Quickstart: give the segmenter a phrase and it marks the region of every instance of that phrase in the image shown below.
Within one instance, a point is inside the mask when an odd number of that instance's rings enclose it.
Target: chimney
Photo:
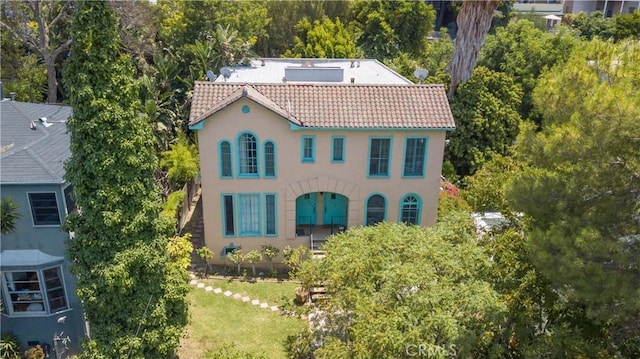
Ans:
[[[9,93],[11,101],[15,101],[16,95],[16,93],[14,92],[10,92],[10,95]]]
[[[355,78],[353,77],[350,78],[350,83],[353,84],[355,83]]]

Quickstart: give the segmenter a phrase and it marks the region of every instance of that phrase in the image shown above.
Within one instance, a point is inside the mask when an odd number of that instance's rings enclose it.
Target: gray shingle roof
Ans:
[[[39,104],[2,100],[0,106],[0,184],[15,183],[35,184],[40,183],[64,183],[64,162],[70,157],[69,136],[67,132],[66,121],[71,115],[72,111],[71,107],[59,105]],[[45,116],[49,124],[48,128],[38,120]],[[36,125],[34,131],[30,126],[33,120]]]
[[[254,84],[204,82],[196,82],[191,106],[190,125],[194,125],[204,120],[209,116],[241,98],[246,97],[279,114],[295,124],[305,127],[324,128],[355,128],[367,129],[374,128],[417,129],[453,129],[455,125],[443,85],[369,85],[347,84]]]

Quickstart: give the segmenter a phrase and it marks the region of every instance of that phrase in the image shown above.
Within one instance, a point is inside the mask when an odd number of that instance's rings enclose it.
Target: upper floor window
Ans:
[[[388,177],[389,175],[391,145],[391,138],[370,138],[369,161],[369,176],[378,177]]]
[[[427,138],[421,137],[423,138],[406,138],[405,143],[405,152],[403,172],[403,176],[408,177],[420,177],[424,176]]]
[[[258,163],[257,144],[257,140],[255,136],[248,133],[244,133],[240,135],[238,142],[239,152],[239,175],[245,175],[258,176]]]
[[[9,315],[47,315],[56,313],[69,308],[60,265],[40,270],[32,269],[13,271],[9,271],[3,272],[3,286],[7,295],[5,299],[5,303],[7,311]]]
[[[314,162],[315,158],[315,136],[303,136],[302,139],[302,162]]]
[[[34,225],[59,225],[61,222],[57,203],[56,194],[53,192],[48,192],[46,193],[30,193],[28,194]]]
[[[224,141],[220,143],[219,157],[220,155],[220,177],[232,177],[232,173],[231,150],[231,146],[228,141]]]
[[[343,136],[334,136],[336,137],[332,137],[332,149],[331,158],[332,162],[334,162],[339,163],[344,162],[344,145],[345,137]]]
[[[414,224],[416,225],[420,223],[420,199],[415,195],[407,195],[402,199],[400,211],[400,221],[407,224]]]
[[[265,159],[264,176],[267,177],[276,177],[276,167],[275,150],[275,146],[273,142],[269,141],[264,143],[264,161]]]
[[[366,225],[372,225],[381,222],[385,219],[386,205],[386,201],[384,197],[380,195],[376,194],[369,197],[366,203]]]

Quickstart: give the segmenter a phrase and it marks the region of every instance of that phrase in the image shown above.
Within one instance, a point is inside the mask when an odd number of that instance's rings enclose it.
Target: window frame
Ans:
[[[259,147],[260,149],[258,136],[251,132],[247,131],[243,131],[238,134],[236,142],[237,142],[237,158],[238,178],[252,178],[259,177],[260,173],[259,162]],[[242,155],[244,143],[243,136],[253,136],[255,147],[254,145],[255,154],[254,156],[244,156]],[[243,171],[243,167],[250,167],[255,166],[255,173],[251,172],[247,172]],[[253,164],[247,164],[243,165],[243,161],[245,161],[245,157],[247,161],[254,162]]]
[[[237,230],[236,227],[236,216],[235,211],[236,207],[235,202],[235,198],[234,194],[228,193],[221,193],[221,205],[222,233],[223,237],[236,237]],[[229,223],[227,223],[229,219],[229,214],[227,210],[227,205],[226,198],[229,198],[231,207],[230,209],[231,221],[231,229],[232,233],[228,232],[229,227]]]
[[[262,235],[261,230],[261,199],[260,193],[237,193],[237,217],[238,235],[241,237],[257,237]],[[249,223],[244,221],[248,220],[244,218],[245,208],[243,204],[243,198],[250,198],[256,201],[255,208],[251,208],[255,213],[250,214]],[[243,228],[246,224],[251,226],[253,230],[246,230]]]
[[[404,223],[410,225],[421,225],[422,207],[422,198],[418,194],[414,193],[408,193],[401,197],[399,204],[398,223]],[[415,223],[411,223],[407,221],[404,221],[404,213],[406,205],[411,204],[406,200],[410,197],[414,197],[416,199],[415,206],[416,206],[415,211],[416,211],[415,215],[416,221]]]
[[[315,135],[302,135],[301,138],[301,162],[306,163],[315,163],[316,147]],[[309,151],[311,152],[309,157],[307,154],[307,140],[309,140],[310,146]]]
[[[263,143],[264,173],[264,178],[277,178],[277,165],[276,146],[274,141],[268,140]],[[274,158],[270,159],[268,158],[269,154],[267,148],[268,145],[271,145],[273,150],[272,157]],[[273,173],[271,174],[268,172],[270,160],[273,168]]]
[[[278,235],[278,203],[277,193],[264,193],[264,235],[267,237],[274,237]],[[270,214],[269,202],[268,197],[273,197],[273,208]],[[269,224],[270,220],[273,221],[273,232],[269,232]],[[274,218],[270,218],[271,215]]]
[[[219,178],[233,178],[233,172],[232,151],[233,153],[231,141],[224,139],[219,142],[218,146],[219,154],[218,158],[219,164]],[[228,145],[228,154],[223,149],[223,145]],[[224,168],[228,167],[228,173],[227,175]],[[225,163],[229,165],[225,166]]]
[[[61,264],[55,264],[46,266],[40,268],[14,269],[3,270],[1,275],[4,306],[4,315],[11,317],[43,317],[55,315],[71,310],[67,288],[65,281],[63,269]],[[6,276],[7,273],[28,273],[35,272],[37,277],[38,290],[33,290],[15,289],[11,290]],[[15,311],[15,305],[19,300],[14,301],[11,295],[34,295],[39,292],[39,298],[35,297],[24,301],[33,304],[40,303],[43,310],[37,311],[29,311],[28,309],[23,311]],[[64,298],[65,305],[57,310],[51,311],[51,304],[50,291],[61,289],[63,296],[58,298]],[[47,284],[44,272],[51,269],[55,269],[58,275],[59,286],[52,288],[47,288]],[[14,283],[14,289],[16,281],[12,279]]]
[[[70,212],[71,213],[77,212],[77,207],[75,198],[75,194],[73,191],[73,185],[71,184],[67,184],[62,190],[62,195],[64,203],[65,213],[67,216]],[[68,190],[70,189],[69,196],[68,194]],[[71,209],[70,207],[71,204]]]
[[[340,136],[332,136],[331,141],[331,162],[334,163],[344,163],[345,161],[345,156],[346,152],[345,150],[346,140],[346,136],[338,135]],[[339,140],[342,142],[340,154],[340,159],[336,159],[336,141]]]
[[[369,141],[367,161],[367,178],[389,178],[391,175],[391,166],[393,142],[393,136],[370,136]],[[372,169],[373,160],[372,156],[373,152],[373,144],[375,140],[388,140],[387,161],[387,166],[385,174],[375,173],[377,174],[372,174],[371,167]],[[382,157],[377,157],[376,161],[378,162],[376,167],[381,167],[380,163],[383,160]]]
[[[26,193],[33,225],[35,227],[59,227],[62,223],[62,217],[60,211],[60,207],[58,199],[58,193],[55,191],[31,191]],[[35,194],[53,194],[55,199],[56,207],[56,212],[58,220],[57,223],[36,223],[36,213],[33,204],[31,196],[31,195]]]
[[[365,207],[364,226],[367,226],[374,225],[383,221],[387,220],[388,205],[388,201],[385,195],[381,193],[371,193],[366,199],[364,203]],[[374,196],[379,196],[384,202],[384,204],[382,214],[382,220],[375,223],[369,224],[369,202]]]
[[[402,176],[404,178],[421,178],[425,177],[426,170],[427,166],[427,157],[429,142],[428,136],[407,136],[405,138],[403,159]],[[410,149],[408,145],[410,141],[414,140],[424,140],[424,145],[422,151],[422,167],[420,173],[414,172],[407,174],[407,166],[409,163],[408,158],[409,154],[415,157],[411,159],[414,168],[417,161],[418,150],[414,148],[415,149]]]

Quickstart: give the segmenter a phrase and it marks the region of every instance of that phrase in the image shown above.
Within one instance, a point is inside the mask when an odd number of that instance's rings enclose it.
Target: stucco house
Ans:
[[[196,82],[191,106],[190,128],[197,131],[200,159],[205,243],[215,254],[214,263],[224,263],[226,254],[239,246],[246,252],[267,244],[280,248],[303,245],[318,248],[329,235],[352,227],[371,225],[384,220],[429,226],[436,222],[438,196],[446,132],[454,129],[455,125],[443,85],[417,85],[374,60],[260,59],[247,66],[223,69],[222,75],[207,82]]]
[[[65,122],[71,116],[71,108],[67,106],[27,103],[4,99],[0,103],[0,194],[2,198],[10,198],[18,205],[17,212],[19,217],[15,224],[15,231],[2,235],[0,258],[2,307],[1,332],[13,332],[17,336],[24,351],[38,343],[46,348],[50,357],[57,354],[77,352],[79,341],[85,336],[85,328],[81,304],[75,293],[76,289],[75,277],[69,272],[70,264],[65,258],[65,242],[70,235],[60,228],[66,215],[76,208],[72,196],[72,189],[64,179],[64,162],[70,156],[69,139]],[[66,350],[63,341],[66,337],[70,340]]]

